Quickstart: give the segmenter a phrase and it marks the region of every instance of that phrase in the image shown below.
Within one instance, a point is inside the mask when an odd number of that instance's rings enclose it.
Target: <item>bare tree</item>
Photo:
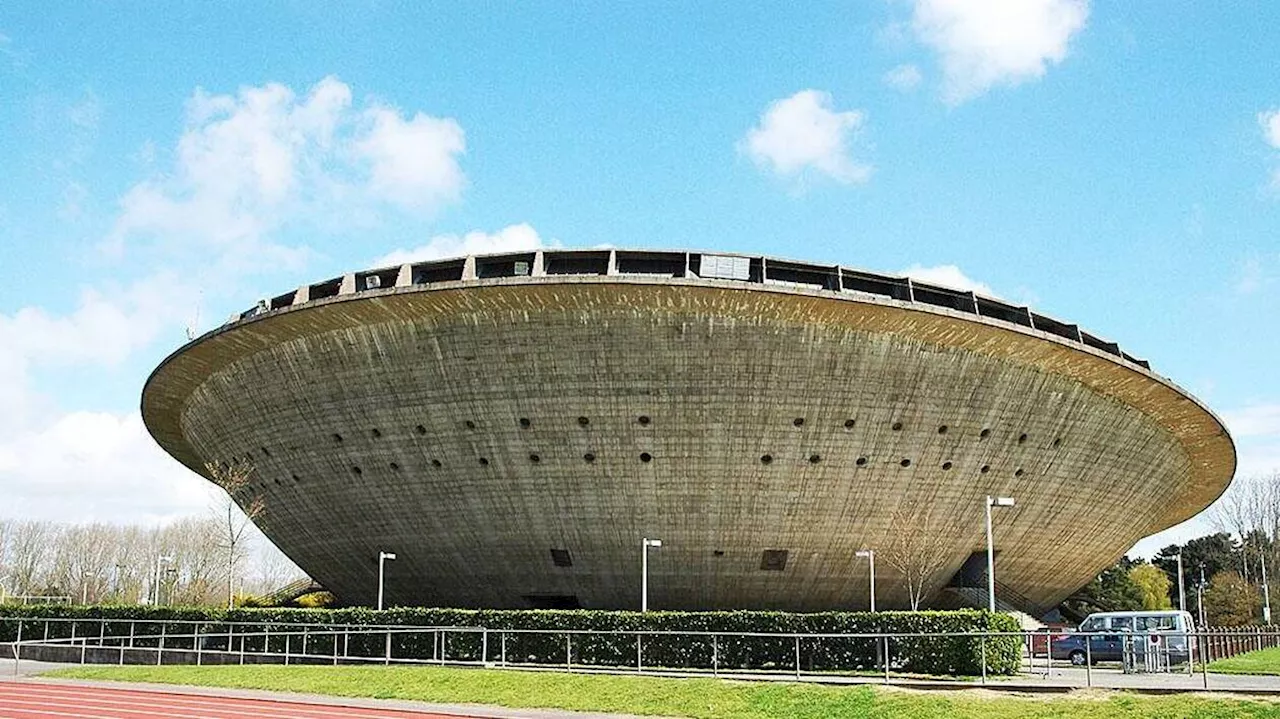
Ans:
[[[951,527],[932,510],[932,503],[920,498],[900,503],[891,516],[888,541],[882,553],[886,561],[904,577],[907,586],[911,611],[917,611],[922,601],[936,588],[937,574],[948,558],[946,548]]]
[[[1244,478],[1234,483],[1213,507],[1210,513],[1211,519],[1218,529],[1244,538],[1253,532],[1261,532],[1271,538],[1276,538],[1280,530],[1280,470],[1269,474]]]
[[[54,526],[48,522],[29,520],[16,523],[13,529],[11,544],[12,567],[11,571],[13,590],[19,594],[30,594],[39,592],[43,587],[36,586],[47,565],[47,558],[50,552],[49,542]]]
[[[235,567],[245,553],[244,541],[250,526],[264,517],[266,509],[262,496],[253,492],[251,482],[255,469],[248,459],[235,458],[228,462],[209,462],[204,465],[210,479],[227,493],[214,509],[222,528],[222,546],[227,552],[227,609],[234,609],[234,589]]]
[[[0,517],[0,604],[4,604],[6,591],[6,583],[10,578],[9,552],[10,536],[12,532],[13,522]]]

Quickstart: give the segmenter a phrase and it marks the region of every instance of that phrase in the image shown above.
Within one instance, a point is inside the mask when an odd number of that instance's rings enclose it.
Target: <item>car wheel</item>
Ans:
[[[1087,659],[1085,652],[1078,650],[1074,650],[1069,655],[1069,659],[1073,666],[1085,666]]]

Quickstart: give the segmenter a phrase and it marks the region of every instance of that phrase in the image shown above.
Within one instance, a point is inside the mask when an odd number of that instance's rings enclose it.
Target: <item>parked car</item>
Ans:
[[[1122,661],[1126,641],[1139,642],[1138,651],[1157,651],[1168,656],[1170,664],[1179,664],[1190,660],[1191,633],[1195,629],[1190,613],[1176,610],[1142,611],[1091,613],[1073,633],[1052,635],[1052,658],[1069,660],[1074,665],[1082,666],[1087,662]]]

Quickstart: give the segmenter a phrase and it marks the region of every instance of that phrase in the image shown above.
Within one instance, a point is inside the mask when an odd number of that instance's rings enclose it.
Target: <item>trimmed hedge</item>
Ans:
[[[1007,615],[979,610],[907,612],[837,612],[806,614],[746,611],[722,612],[638,612],[585,610],[479,610],[402,608],[379,611],[361,608],[335,609],[265,609],[155,608],[144,606],[54,606],[0,606],[0,642],[16,638],[18,618],[62,618],[78,620],[78,635],[128,635],[128,626],[99,626],[95,619],[133,620],[137,636],[160,633],[159,620],[201,621],[202,646],[208,650],[227,649],[224,622],[260,623],[269,631],[286,631],[286,625],[303,624],[319,630],[328,625],[395,625],[429,627],[483,627],[490,630],[487,659],[496,662],[504,644],[509,663],[565,664],[569,650],[575,665],[636,666],[636,631],[815,634],[1019,632],[1017,621]],[[722,669],[796,670],[795,641],[792,637],[718,637],[714,648],[710,636],[645,635],[642,641],[643,664],[648,667],[711,668],[714,658]],[[903,672],[946,675],[973,675],[981,673],[984,639],[963,636],[890,638],[891,668]],[[800,669],[804,671],[856,671],[882,668],[883,639],[841,638],[801,639]],[[1015,636],[985,638],[987,672],[1012,675],[1020,667],[1022,638]],[[394,657],[432,659],[440,650],[435,632],[392,635]],[[480,632],[448,632],[446,653],[449,660],[480,661],[483,640]],[[384,651],[384,636],[350,636],[347,649],[352,656],[381,657]],[[331,635],[310,636],[309,653],[325,655],[338,650],[338,639]],[[49,637],[69,637],[73,628],[69,623],[50,623]],[[568,636],[554,632],[565,629],[623,633]],[[270,651],[285,651],[284,637],[271,637]],[[547,633],[500,635],[502,629],[540,630]],[[262,636],[250,640],[250,649],[263,650]],[[165,647],[179,648],[182,644],[170,641]],[[23,637],[32,637],[29,624]]]

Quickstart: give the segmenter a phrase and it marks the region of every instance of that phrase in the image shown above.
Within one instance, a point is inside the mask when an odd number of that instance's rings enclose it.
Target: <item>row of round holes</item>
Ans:
[[[643,426],[651,424],[651,420],[647,415],[642,415],[637,418],[637,422]],[[979,439],[986,439],[991,433],[990,428],[983,428],[979,433]],[[588,426],[591,422],[586,416],[580,416],[577,421],[580,426]],[[532,425],[528,418],[520,418],[519,423],[522,428],[528,428]],[[418,424],[415,429],[418,434],[423,435],[428,434],[425,425]],[[1017,439],[1019,444],[1025,443],[1029,438],[1028,434],[1022,432]],[[332,437],[337,444],[345,441],[340,433],[334,433]],[[797,427],[803,426],[805,422],[804,418],[795,418],[792,423]],[[472,430],[476,429],[476,424],[471,420],[466,420],[463,425]],[[938,434],[947,434],[949,427],[945,425],[940,425],[937,430]],[[848,419],[844,425],[846,429],[851,429],[857,423],[852,419]],[[383,435],[379,429],[373,428],[370,434],[375,438],[379,438]],[[891,430],[900,431],[903,426],[901,422],[896,422],[891,425]],[[1055,438],[1052,444],[1054,448],[1060,446],[1062,438]],[[260,447],[261,451],[269,456],[269,451],[264,447]]]
[[[653,456],[649,452],[644,452],[639,455],[640,461],[647,464],[653,460]],[[588,452],[583,455],[583,460],[588,463],[594,463],[596,456],[592,453]],[[358,476],[363,475],[363,470],[361,467],[352,465],[351,469],[352,473]],[[541,459],[540,455],[534,453],[529,455],[529,460],[533,463],[539,463]],[[478,461],[481,466],[487,466],[491,463],[487,457],[479,457]],[[444,465],[437,459],[434,459],[430,461],[434,468],[440,468]],[[399,471],[400,467],[398,463],[393,462],[388,465],[393,471]],[[295,474],[294,481],[299,481]]]
[[[760,460],[762,464],[768,465],[772,463],[774,458],[770,453],[761,456]],[[644,463],[650,463],[653,458],[649,452],[639,454],[639,459]],[[817,464],[821,462],[821,455],[812,453],[807,460],[812,464]],[[584,462],[593,463],[597,457],[589,452],[583,455]],[[904,457],[899,463],[900,467],[907,468],[912,465],[912,460]],[[868,458],[864,456],[858,458],[855,463],[859,468],[867,464]],[[529,460],[534,463],[539,463],[541,459],[540,455],[534,453],[529,455]],[[945,471],[952,469],[954,463],[947,461],[940,466]],[[352,472],[358,476],[363,475],[363,470],[358,466],[352,466]],[[489,461],[487,457],[480,457],[478,461],[481,466],[489,466]],[[979,469],[980,473],[985,474],[991,470],[990,465],[984,465]],[[434,468],[439,468],[443,466],[439,460],[433,459],[431,462]],[[1021,467],[1014,472],[1014,477],[1020,477],[1024,475],[1024,471]],[[393,462],[389,466],[394,471],[399,471],[400,467],[397,463]],[[293,478],[295,482],[300,481],[295,474]]]

